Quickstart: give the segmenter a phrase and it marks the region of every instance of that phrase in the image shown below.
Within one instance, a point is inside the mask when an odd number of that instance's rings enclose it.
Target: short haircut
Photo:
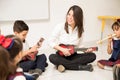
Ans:
[[[20,33],[20,32],[24,31],[28,31],[29,29],[28,25],[23,21],[21,20],[16,20],[14,23],[13,27],[13,31],[16,32]]]

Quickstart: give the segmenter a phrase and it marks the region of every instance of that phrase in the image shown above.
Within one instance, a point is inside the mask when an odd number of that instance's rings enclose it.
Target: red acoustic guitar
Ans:
[[[37,53],[38,55],[38,51],[34,51],[36,52],[32,52],[30,53],[26,56],[25,57],[30,60],[35,60],[36,58]],[[39,38],[41,39],[37,42],[37,46],[41,46],[43,41],[44,41],[44,38]]]
[[[84,52],[88,49],[91,48],[93,52],[94,51],[98,51],[98,47],[94,47],[84,48],[77,48],[73,45],[67,45],[61,44],[59,45],[64,48],[71,49],[69,50],[71,54],[74,54],[76,51],[79,55],[79,52]],[[64,56],[64,54],[60,51],[58,51],[59,55]]]

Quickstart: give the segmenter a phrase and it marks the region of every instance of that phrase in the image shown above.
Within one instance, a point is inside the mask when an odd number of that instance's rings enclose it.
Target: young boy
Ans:
[[[40,54],[42,55],[37,55],[35,60],[29,60],[31,59],[23,60],[20,62],[20,67],[24,69],[23,70],[24,72],[28,72],[32,74],[39,74],[37,75],[43,74],[41,73],[45,71],[45,68],[47,65],[46,59],[47,61],[45,54]],[[13,28],[13,30],[15,34],[16,35],[22,40],[23,44],[23,54],[24,52],[23,56],[25,56],[32,53],[33,52],[37,52],[37,48],[41,47],[38,45],[36,45],[30,48],[27,43],[26,39],[27,33],[28,35],[29,28],[27,24],[23,21],[22,20],[18,20],[16,21],[15,22]]]

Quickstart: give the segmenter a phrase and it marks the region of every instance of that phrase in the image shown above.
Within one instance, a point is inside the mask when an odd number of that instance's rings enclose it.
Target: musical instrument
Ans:
[[[28,60],[35,60],[36,58],[37,53],[38,55],[38,51],[34,51],[36,52],[32,52],[25,56]],[[44,38],[40,38],[40,39],[37,43],[38,48],[40,46],[41,46],[44,40]]]
[[[90,51],[98,51],[98,47],[94,47],[84,48],[77,48],[73,45],[68,45],[60,44],[59,46],[63,47],[61,48],[65,48],[69,49],[70,53],[70,54],[74,54],[76,51],[78,55],[80,51],[81,53],[81,51],[84,52],[88,49],[91,48],[92,50]],[[57,51],[59,55],[64,56],[64,55],[61,51]]]
[[[37,46],[41,46],[43,41],[44,41],[44,38],[39,38],[41,39],[37,42]]]
[[[111,36],[106,37],[101,40],[98,41],[97,44],[100,44],[104,41],[108,39],[116,36],[116,34],[112,34]]]

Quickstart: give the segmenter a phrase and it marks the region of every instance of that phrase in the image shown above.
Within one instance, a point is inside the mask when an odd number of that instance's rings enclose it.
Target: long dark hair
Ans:
[[[7,80],[8,76],[11,74],[14,74],[16,72],[17,65],[16,64],[14,64],[14,60],[15,58],[19,54],[20,51],[22,51],[23,45],[22,45],[22,41],[16,36],[15,35],[7,35],[7,36],[5,36],[5,39],[4,36],[2,37],[2,35],[1,35],[1,41],[3,39],[3,43],[1,42],[1,44],[0,44],[0,80]],[[11,40],[13,41],[10,42],[10,45],[8,47],[6,47],[5,45],[2,44],[6,42],[6,46],[8,42]],[[8,42],[6,42],[7,41],[8,38],[9,38],[9,41]],[[5,40],[7,40],[5,41]],[[10,38],[11,38],[11,39]]]
[[[8,50],[12,59],[13,59],[18,55],[21,50],[22,52],[23,46],[21,39],[14,35],[7,35],[6,38],[11,38],[15,41],[14,42],[13,46],[9,49]]]
[[[7,49],[3,48],[5,47],[0,46],[0,80],[7,80],[7,78],[9,75],[10,74],[14,74],[14,73],[16,70],[16,65],[14,65],[14,64],[10,58],[9,51],[8,53]]]
[[[75,26],[79,27],[78,28],[78,37],[79,39],[84,31],[83,24],[83,12],[81,8],[79,6],[75,5],[71,7],[70,7],[67,13],[68,16],[69,11],[72,10],[73,10],[74,15],[73,15],[75,23]],[[68,28],[68,24],[66,20],[65,25],[65,29],[67,33],[69,33]]]

